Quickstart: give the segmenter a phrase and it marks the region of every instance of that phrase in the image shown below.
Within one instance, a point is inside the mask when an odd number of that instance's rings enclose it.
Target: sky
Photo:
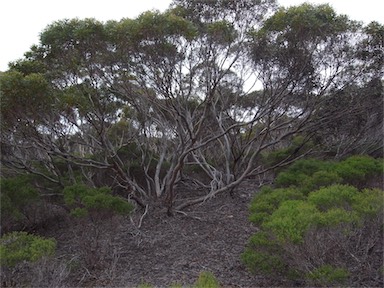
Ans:
[[[0,71],[7,71],[9,62],[22,58],[24,53],[28,51],[32,45],[39,43],[39,34],[50,24],[57,20],[77,18],[94,18],[100,21],[117,20],[124,18],[135,18],[144,11],[156,9],[162,11],[169,7],[171,0],[109,0],[107,1],[86,0],[2,0],[0,11]],[[286,7],[297,5],[306,2],[317,4],[329,3],[337,13],[347,15],[354,20],[362,21],[366,24],[372,21],[377,21],[384,24],[383,8],[380,0],[278,0],[280,5]]]

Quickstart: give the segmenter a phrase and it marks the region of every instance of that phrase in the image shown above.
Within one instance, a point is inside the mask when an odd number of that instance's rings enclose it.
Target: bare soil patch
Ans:
[[[140,227],[138,227],[144,211],[137,211],[129,217],[111,219],[100,224],[96,232],[85,232],[92,228],[80,223],[77,227],[65,227],[49,233],[58,240],[58,252],[63,258],[83,260],[79,255],[89,248],[92,253],[100,253],[99,259],[95,258],[95,267],[91,270],[79,264],[76,276],[71,279],[70,285],[92,287],[96,286],[109,287],[136,287],[141,284],[148,284],[158,287],[168,287],[173,284],[190,285],[194,283],[202,271],[210,271],[215,275],[223,287],[267,287],[283,285],[265,277],[249,273],[241,261],[240,257],[251,235],[257,231],[257,227],[253,226],[248,219],[248,205],[252,196],[257,190],[257,185],[250,180],[237,188],[233,195],[223,194],[200,205],[191,207],[171,217],[159,209],[151,209],[145,216]],[[179,199],[197,196],[207,192],[199,189],[193,189],[185,184],[179,186],[178,195]],[[98,245],[92,248],[94,237],[98,237]]]

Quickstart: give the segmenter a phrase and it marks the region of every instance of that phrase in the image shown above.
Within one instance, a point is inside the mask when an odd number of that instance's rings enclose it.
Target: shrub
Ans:
[[[370,178],[373,178],[383,174],[384,165],[382,159],[375,159],[368,156],[352,156],[338,163],[327,161],[323,161],[315,159],[307,159],[299,160],[277,175],[275,183],[277,187],[294,187],[299,188],[304,192],[309,193],[307,192],[334,184],[349,184],[361,188],[368,182]]]
[[[282,273],[286,268],[284,264],[280,255],[282,251],[276,240],[272,239],[270,234],[264,231],[260,231],[252,236],[249,241],[248,247],[247,247],[242,255],[242,260],[248,267],[252,272],[261,272],[268,275],[276,275]]]
[[[198,278],[194,285],[195,288],[216,288],[220,287],[219,283],[215,276],[210,272],[206,271],[204,271],[200,273]]]
[[[63,192],[64,194],[64,199],[66,204],[72,207],[71,214],[78,217],[84,216],[89,213],[98,214],[102,214],[107,213],[125,215],[130,213],[133,208],[132,204],[119,197],[111,195],[111,191],[108,187],[96,188],[91,188],[81,184],[66,187]]]
[[[341,285],[339,284],[374,286],[383,282],[383,275],[379,273],[383,262],[382,257],[383,227],[384,191],[377,189],[366,189],[360,190],[354,186],[342,184],[347,174],[339,173],[341,167],[350,167],[346,163],[329,163],[324,165],[313,160],[292,166],[277,176],[284,180],[280,183],[289,184],[287,188],[265,188],[255,196],[250,205],[250,221],[260,225],[260,231],[251,237],[242,257],[243,262],[248,266],[251,271],[258,271],[274,277],[284,275],[288,279],[304,280],[309,285]],[[373,165],[367,172],[363,175],[372,175],[378,171],[377,167]],[[303,182],[294,182],[294,171],[298,172]],[[356,163],[357,159],[351,162]]]
[[[262,227],[272,232],[279,240],[282,243],[289,241],[293,243],[299,243],[303,241],[303,236],[308,229],[320,221],[320,214],[315,205],[302,200],[288,200],[283,202],[277,210],[263,223]]]
[[[352,206],[353,210],[358,212],[359,214],[363,215],[368,218],[372,217],[377,216],[378,212],[383,212],[384,208],[384,198],[383,191],[379,189],[365,189],[355,195],[354,196],[354,200]]]
[[[297,200],[304,199],[304,195],[300,191],[296,189],[273,189],[269,187],[263,187],[261,192],[256,195],[252,201],[250,205],[250,209],[251,213],[250,220],[251,221],[256,224],[260,224],[274,212],[279,206],[283,201],[290,200]]]
[[[122,198],[111,194],[111,190],[107,187],[97,188],[88,187],[82,184],[79,184],[66,187],[63,191],[65,203],[71,208],[71,215],[74,216],[78,226],[73,225],[73,234],[76,241],[80,259],[89,270],[96,269],[102,269],[107,265],[114,247],[105,239],[105,235],[113,235],[118,227],[118,215],[128,215],[133,209],[133,205]]]
[[[341,183],[342,179],[335,171],[327,171],[322,170],[315,172],[310,178],[309,176],[305,182],[304,180],[305,190],[306,191],[311,191],[334,184]]]
[[[328,170],[331,165],[330,163],[316,159],[301,159],[292,164],[288,169],[288,172],[293,173],[299,174],[303,174],[309,176],[313,175],[315,172],[320,171],[324,171]]]
[[[314,189],[331,184],[340,182],[341,178],[333,170],[332,172],[334,164],[330,162],[327,162],[315,159],[304,159],[296,162],[289,167],[284,171],[278,174],[275,181],[277,187],[300,187],[303,191],[307,192]]]
[[[351,210],[355,198],[359,192],[358,189],[352,186],[342,185],[331,185],[333,186],[326,187],[310,193],[308,196],[308,202],[309,202],[317,206],[320,210],[325,211],[331,208],[337,207],[346,209]]]
[[[279,187],[297,187],[303,184],[306,180],[308,176],[302,173],[296,173],[292,171],[285,171],[287,172],[283,172],[279,173],[275,180],[275,184]]]
[[[0,252],[1,266],[11,267],[23,261],[33,262],[38,260],[45,256],[49,256],[55,253],[56,243],[54,239],[45,239],[41,237],[29,234],[25,232],[13,232],[6,234],[0,238]]]
[[[26,218],[27,208],[30,204],[35,203],[39,201],[39,194],[37,190],[30,184],[30,180],[28,176],[25,175],[12,178],[0,178],[0,189],[1,193],[0,196],[2,227],[5,231],[12,229],[16,225],[23,222],[24,218]]]
[[[298,136],[293,137],[291,141],[290,146],[272,151],[268,153],[264,153],[263,157],[263,161],[264,165],[269,166],[273,166],[279,163],[293,158],[298,156],[313,147],[313,142],[309,141],[304,137],[300,135],[296,135]],[[280,168],[275,169],[278,171]]]
[[[352,156],[341,162],[336,165],[335,170],[345,183],[351,184],[355,186],[361,187],[367,182],[369,178],[374,176],[383,174],[384,165],[382,159],[375,159],[369,156],[355,155],[357,156]]]
[[[349,272],[344,268],[340,268],[334,267],[330,265],[324,265],[307,274],[307,277],[315,282],[315,284],[322,285],[338,284],[342,284],[345,283],[349,276]]]

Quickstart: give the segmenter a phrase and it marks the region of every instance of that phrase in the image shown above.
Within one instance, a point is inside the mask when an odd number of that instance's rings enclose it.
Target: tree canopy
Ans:
[[[109,186],[113,191],[122,191],[143,207],[155,199],[160,199],[170,212],[201,201],[218,193],[231,190],[248,177],[261,175],[300,156],[299,151],[310,138],[314,144],[327,145],[342,155],[355,150],[368,153],[382,149],[381,132],[377,132],[383,117],[383,26],[377,22],[365,26],[336,13],[330,6],[305,4],[288,8],[278,8],[274,0],[245,0],[197,1],[175,0],[166,12],[148,11],[135,18],[103,23],[93,19],[70,19],[54,22],[41,32],[39,43],[26,53],[24,58],[10,64],[9,69],[0,76],[1,92],[1,123],[2,165],[8,169],[33,173],[63,188],[80,183],[95,187]],[[200,169],[206,176],[205,180],[191,179],[208,189],[207,195],[183,203],[177,202],[175,188],[181,180],[193,177],[192,169]],[[266,154],[289,146],[299,134],[303,142],[276,162],[265,161]],[[359,129],[349,126],[340,133],[345,118],[359,122]],[[351,137],[356,145],[344,144],[347,137]]]

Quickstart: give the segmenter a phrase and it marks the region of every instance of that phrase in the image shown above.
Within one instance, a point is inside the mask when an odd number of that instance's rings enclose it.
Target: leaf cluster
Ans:
[[[24,232],[14,232],[3,235],[0,239],[0,258],[1,266],[6,267],[12,267],[19,263],[23,261],[34,262],[40,259],[45,256],[50,256],[55,253],[56,245],[56,241],[53,239],[47,239]]]
[[[2,74],[0,78],[0,86],[1,88],[0,99],[2,126],[8,124],[9,126],[14,125],[21,121],[25,124],[35,121],[40,122],[44,116],[44,113],[49,109],[53,99],[52,99],[48,82],[42,73],[32,73],[25,75],[21,72],[12,70]]]
[[[30,177],[25,175],[11,178],[0,178],[0,190],[1,192],[0,197],[1,213],[1,217],[3,221],[13,219],[17,221],[22,219],[24,210],[29,204],[35,203],[39,201],[39,195],[38,191],[34,188],[30,181]]]
[[[71,214],[74,216],[80,217],[88,215],[89,213],[93,214],[104,213],[110,213],[122,215],[126,215],[130,213],[133,209],[132,204],[126,201],[120,197],[111,195],[111,189],[106,187],[96,188],[92,188],[82,184],[75,184],[77,185],[68,186],[64,188],[63,192],[64,196],[64,200],[67,205],[71,207]]]
[[[325,161],[320,161],[316,159],[309,159],[299,160],[285,170],[278,174],[275,181],[277,187],[296,187],[306,193],[314,189],[337,183],[344,184],[349,184],[354,186],[363,187],[372,178],[382,175],[384,167],[383,159],[375,159],[371,157],[363,155],[356,155],[339,162]]]

